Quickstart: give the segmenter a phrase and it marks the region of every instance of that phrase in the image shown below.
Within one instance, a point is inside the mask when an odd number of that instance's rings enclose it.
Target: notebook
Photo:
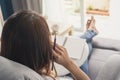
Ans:
[[[85,46],[86,40],[84,39],[82,39],[78,37],[70,37],[60,36],[56,36],[56,43],[60,45],[65,47],[67,50],[68,54],[71,58],[80,59],[81,59],[83,51]],[[54,36],[52,36],[52,41],[54,41]]]

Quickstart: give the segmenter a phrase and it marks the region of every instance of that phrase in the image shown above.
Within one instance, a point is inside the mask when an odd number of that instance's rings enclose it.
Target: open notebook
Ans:
[[[61,36],[57,36],[56,39],[56,43],[60,45],[65,47],[66,48],[68,53],[71,58],[80,59],[81,59],[83,51],[85,46],[86,40],[84,39],[82,39],[78,37],[69,37]],[[52,40],[54,41],[54,36],[52,36]]]

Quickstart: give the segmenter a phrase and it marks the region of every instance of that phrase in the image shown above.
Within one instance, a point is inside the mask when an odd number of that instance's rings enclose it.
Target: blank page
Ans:
[[[77,59],[81,59],[81,58],[85,44],[85,39],[78,38],[72,37],[68,37],[68,38],[64,47],[66,48],[68,52],[70,57],[73,58]]]
[[[63,46],[63,43],[65,48],[66,48],[68,53],[71,58],[80,59],[81,59],[83,51],[86,41],[87,40],[76,37],[69,37],[61,36],[57,36],[56,39],[56,43],[62,46]],[[52,37],[53,42],[54,41],[54,37]],[[67,39],[66,40],[66,38],[67,38]]]

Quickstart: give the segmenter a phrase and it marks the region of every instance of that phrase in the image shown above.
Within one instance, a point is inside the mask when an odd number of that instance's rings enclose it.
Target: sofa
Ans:
[[[91,79],[92,80],[120,80],[120,40],[109,39],[96,37],[95,39],[94,37],[93,44],[93,50],[89,60],[89,66],[88,71],[89,69],[89,75]]]
[[[111,39],[101,38],[96,37],[95,39],[94,37],[93,44],[93,50],[91,55],[89,59],[89,69],[88,67],[89,72],[89,76],[91,79],[92,80],[120,80],[120,40],[115,40]],[[0,57],[0,80],[48,80],[48,78],[47,76],[43,78],[43,75],[39,75],[35,72],[29,68],[23,65],[7,59],[1,56]],[[59,77],[58,76],[59,80],[73,80],[69,77]],[[50,77],[49,79],[50,80]]]

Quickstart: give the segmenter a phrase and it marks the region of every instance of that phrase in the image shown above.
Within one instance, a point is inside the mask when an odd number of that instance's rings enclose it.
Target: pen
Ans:
[[[56,34],[55,32],[54,43],[53,50],[55,50],[56,42]]]
[[[54,41],[53,50],[55,50],[56,42],[56,31],[55,34]],[[54,68],[54,57],[52,57],[52,66],[51,70],[55,69]]]
[[[56,44],[56,35],[58,30],[58,26],[56,25],[54,25],[53,29],[54,27],[54,39],[53,50],[55,50]],[[54,64],[54,59],[55,61],[54,56],[52,56],[52,63],[51,70],[54,71],[55,71],[55,76],[57,76],[57,72]]]

